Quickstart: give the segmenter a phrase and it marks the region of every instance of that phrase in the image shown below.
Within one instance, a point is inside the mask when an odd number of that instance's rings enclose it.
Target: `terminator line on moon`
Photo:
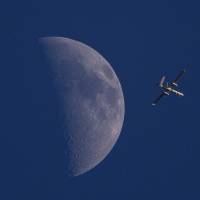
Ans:
[[[100,163],[108,154],[111,150],[116,142],[120,134],[124,118],[125,109],[122,89],[119,81],[115,73],[109,63],[96,51],[83,43],[71,39],[60,37],[44,37],[39,39],[39,43],[50,71],[53,75],[53,83],[56,89],[60,107],[63,113],[63,125],[64,129],[63,133],[65,142],[64,146],[65,154],[65,174],[71,176],[77,176],[90,170]]]

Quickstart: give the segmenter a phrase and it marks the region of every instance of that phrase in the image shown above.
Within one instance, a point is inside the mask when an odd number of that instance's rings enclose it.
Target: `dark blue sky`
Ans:
[[[132,199],[143,200],[150,199],[155,200],[200,199],[200,173],[200,139],[199,116],[200,110],[199,101],[200,97],[199,86],[200,63],[199,59],[200,47],[200,14],[198,1],[159,0],[122,1],[54,1],[17,1],[3,5],[0,15],[1,19],[2,49],[1,70],[3,75],[2,79],[1,116],[3,122],[1,126],[1,176],[0,199],[8,200],[21,199],[49,199],[91,200],[106,199]],[[113,150],[105,160],[93,170],[79,177],[63,182],[63,140],[61,135],[57,139],[47,121],[44,126],[40,121],[41,116],[40,109],[45,109],[44,116],[48,114],[48,107],[54,104],[51,96],[43,97],[51,100],[42,102],[39,106],[34,106],[31,99],[32,95],[23,78],[24,69],[32,74],[31,79],[35,78],[29,68],[35,64],[30,61],[26,50],[31,48],[36,39],[42,36],[63,36],[79,40],[89,45],[98,51],[111,63],[121,82],[124,92],[126,111],[123,129],[120,137]],[[154,85],[164,73],[170,81],[174,79],[178,72],[186,67],[187,73],[180,83],[181,90],[186,94],[184,98],[171,97],[163,99],[157,107],[152,107],[151,102],[161,91]],[[49,120],[57,121],[56,117]]]

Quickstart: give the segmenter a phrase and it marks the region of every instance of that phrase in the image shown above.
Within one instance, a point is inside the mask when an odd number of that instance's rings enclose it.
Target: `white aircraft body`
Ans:
[[[175,88],[179,86],[178,85],[177,83],[184,74],[186,72],[185,68],[183,71],[182,69],[174,81],[172,81],[169,85],[167,81],[165,84],[165,80],[166,78],[164,75],[161,79],[159,84],[158,84],[163,90],[163,91],[160,96],[157,96],[159,97],[154,100],[156,101],[153,101],[152,105],[155,106],[160,100],[163,96],[168,95],[168,96],[173,93],[174,94],[178,96],[183,96],[185,95],[181,92],[175,89]]]

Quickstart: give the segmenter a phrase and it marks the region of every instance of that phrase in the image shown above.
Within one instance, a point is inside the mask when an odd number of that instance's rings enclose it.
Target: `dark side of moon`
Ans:
[[[115,73],[109,63],[98,53],[93,49],[84,44],[77,41],[66,38],[58,37],[45,37],[39,39],[39,47],[43,54],[48,71],[51,75],[51,79],[56,92],[57,99],[59,103],[59,108],[62,113],[62,123],[64,139],[65,162],[65,176],[77,176],[86,172],[92,169],[104,159],[112,149],[118,138],[123,124],[125,108],[124,107],[124,100],[121,85]]]

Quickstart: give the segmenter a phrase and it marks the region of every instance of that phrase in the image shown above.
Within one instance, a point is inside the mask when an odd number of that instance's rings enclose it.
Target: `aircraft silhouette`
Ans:
[[[184,74],[185,74],[186,70],[184,69],[185,70],[181,70],[179,74],[177,76],[174,81],[173,81],[169,84],[167,81],[165,84],[165,80],[166,78],[167,77],[163,76],[162,77],[159,84],[157,85],[163,89],[163,91],[160,96],[159,96],[153,101],[152,105],[154,106],[159,102],[162,97],[167,95],[168,96],[173,93],[174,94],[178,96],[183,96],[185,95],[181,92],[175,89],[175,88],[179,86],[178,85],[177,83]]]

